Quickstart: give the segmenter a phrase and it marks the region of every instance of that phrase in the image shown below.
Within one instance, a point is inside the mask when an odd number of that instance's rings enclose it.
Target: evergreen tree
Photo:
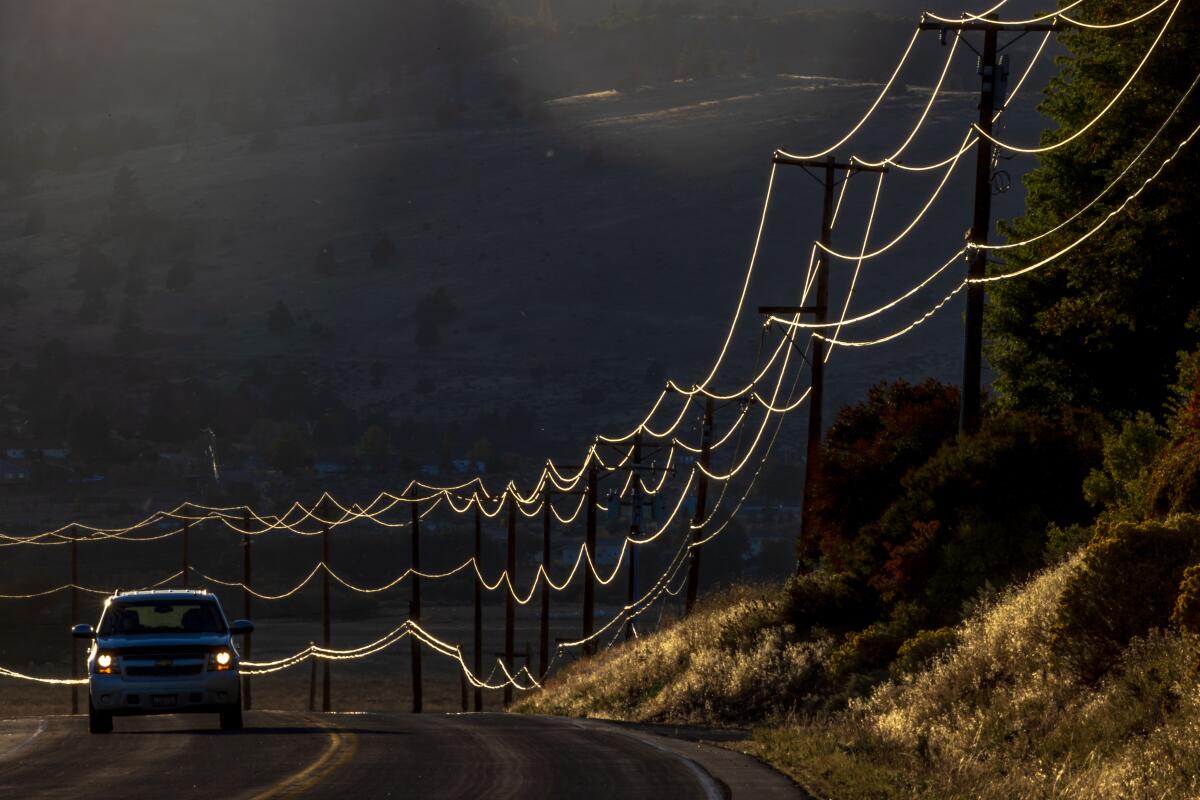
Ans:
[[[997,370],[1000,399],[1005,405],[1047,410],[1062,405],[1093,406],[1117,415],[1142,408],[1159,414],[1168,395],[1178,351],[1193,349],[1198,338],[1187,322],[1200,304],[1197,243],[1193,234],[1195,187],[1200,177],[1200,162],[1194,145],[1184,151],[1147,190],[1093,238],[1050,265],[1013,280],[988,284],[989,304],[985,320],[990,364]],[[1178,10],[1161,42],[1129,89],[1097,125],[1067,145],[1041,156],[1038,167],[1027,176],[1028,200],[1025,215],[1000,227],[1011,241],[1024,240],[1051,229],[1093,200],[1137,156],[1194,81],[1195,51],[1200,45],[1200,15],[1185,7]],[[1043,144],[1060,141],[1080,129],[1110,102],[1147,52],[1171,10],[1170,5],[1139,24],[1114,30],[1081,30],[1060,34],[1068,53],[1040,108],[1058,127],[1043,134]],[[1006,252],[1007,265],[991,267],[997,273],[1038,262],[1072,242],[1111,211],[1148,178],[1184,138],[1200,116],[1200,86],[1183,103],[1178,114],[1123,181],[1080,220],[1028,246]],[[1129,4],[1111,0],[1088,3],[1088,21],[1113,22],[1130,17]]]

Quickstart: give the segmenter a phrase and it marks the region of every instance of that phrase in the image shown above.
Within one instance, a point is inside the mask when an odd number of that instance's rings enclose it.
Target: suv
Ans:
[[[219,712],[221,730],[234,730],[242,728],[242,716],[238,653],[232,642],[232,636],[251,633],[254,625],[245,619],[229,624],[215,595],[201,589],[118,592],[107,599],[97,628],[79,623],[72,630],[73,637],[93,641],[87,658],[89,727],[90,733],[111,733],[114,715]]]

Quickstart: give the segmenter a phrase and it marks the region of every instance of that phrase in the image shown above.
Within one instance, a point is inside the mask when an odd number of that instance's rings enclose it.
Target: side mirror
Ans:
[[[73,638],[91,640],[95,639],[95,632],[92,626],[87,624],[78,624],[72,627],[72,634]]]
[[[254,630],[254,625],[250,620],[240,619],[231,623],[230,628],[231,635],[244,635],[252,633]]]

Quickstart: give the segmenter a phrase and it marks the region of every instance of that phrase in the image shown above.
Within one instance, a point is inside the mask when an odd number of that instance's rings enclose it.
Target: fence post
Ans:
[[[420,501],[412,500],[411,505],[411,567],[413,571],[411,589],[410,610],[409,617],[412,622],[419,623],[421,614],[420,579],[416,572],[420,570]],[[420,641],[416,636],[412,636],[410,641],[411,651],[412,693],[412,713],[422,713],[423,707],[421,648]]]
[[[250,531],[250,511],[248,506],[243,514],[243,562],[244,572],[243,579],[244,619],[252,619],[252,597],[251,593],[252,577],[252,557]],[[252,710],[252,679],[247,676],[242,678],[243,708],[247,710]],[[244,637],[243,654],[243,660],[250,660],[252,656],[252,634],[246,634]]]
[[[78,590],[78,568],[77,547],[78,529],[73,524],[70,529],[69,557],[70,561],[70,610],[72,626],[79,622]],[[78,643],[72,638],[71,643],[71,678],[74,680],[79,678],[79,650]],[[71,711],[72,715],[79,713],[79,706],[78,685],[71,685]]]

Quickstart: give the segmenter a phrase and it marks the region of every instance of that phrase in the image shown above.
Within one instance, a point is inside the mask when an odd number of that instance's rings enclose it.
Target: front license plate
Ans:
[[[152,706],[156,708],[166,708],[175,707],[177,704],[177,695],[154,695],[152,698]]]

